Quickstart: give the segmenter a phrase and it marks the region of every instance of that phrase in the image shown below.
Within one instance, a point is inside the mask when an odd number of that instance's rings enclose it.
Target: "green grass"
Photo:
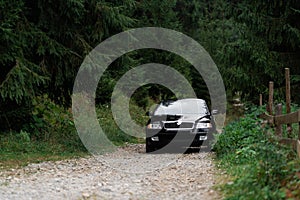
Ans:
[[[257,116],[262,110],[253,110],[250,114],[246,114],[244,117],[229,124],[224,129],[223,134],[219,135],[217,142],[214,147],[217,155],[219,166],[230,175],[231,184],[225,184],[221,187],[227,199],[237,199],[241,200],[260,199],[300,199],[300,159],[296,157],[296,152],[289,147],[280,145],[275,136],[266,136],[266,128],[262,128],[260,121]]]
[[[110,141],[112,141],[114,145],[121,146],[125,144],[126,143],[142,143],[146,141],[142,138],[135,137],[130,133],[128,134],[121,130],[116,123],[113,117],[110,107],[106,106],[99,106],[96,110],[96,111],[98,115],[98,120],[101,127]],[[130,114],[133,121],[141,126],[145,126],[145,111],[135,105],[131,105],[130,108]],[[145,133],[141,133],[142,136]]]
[[[78,150],[67,148],[62,145],[48,142],[40,141],[34,141],[27,137],[26,137],[24,132],[19,133],[13,132],[9,133],[2,133],[0,136],[0,169],[6,169],[19,167],[28,165],[30,163],[36,163],[44,161],[48,161],[52,160],[52,161],[65,159],[86,156],[90,154],[82,149]]]
[[[3,170],[12,168],[16,168],[24,166],[26,166],[31,163],[38,163],[46,161],[54,161],[68,159],[81,157],[88,156],[89,154],[85,152],[74,152],[70,153],[52,152],[42,152],[44,153],[36,152],[21,153],[11,152],[1,152],[0,155],[0,170]]]
[[[72,118],[71,112],[57,105],[46,97],[41,97],[35,105],[35,109],[33,111],[33,121],[26,125],[22,131],[12,131],[0,133],[0,169],[5,169],[13,167],[24,166],[29,163],[46,161],[51,160],[60,160],[70,158],[85,156],[89,154],[83,145],[76,131]],[[111,112],[110,107],[102,105],[96,108],[98,116],[99,122],[107,137],[117,146],[121,146],[127,143],[143,143],[145,139],[134,137],[125,133],[116,125]],[[132,103],[130,106],[130,114],[135,122],[141,125],[145,125],[146,120],[145,111]]]

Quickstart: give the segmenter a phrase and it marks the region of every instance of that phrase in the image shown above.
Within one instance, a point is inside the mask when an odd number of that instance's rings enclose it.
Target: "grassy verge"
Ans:
[[[81,157],[89,155],[84,149],[79,150],[74,149],[72,150],[67,148],[60,144],[51,143],[43,141],[34,141],[30,140],[24,132],[19,133],[13,132],[8,133],[2,133],[0,139],[0,169],[6,169],[19,167],[28,165],[30,163],[36,163],[44,161],[52,161],[72,158]]]
[[[85,152],[78,152],[66,153],[56,152],[58,153],[52,152],[42,152],[44,153],[36,152],[21,153],[11,152],[1,152],[0,155],[1,159],[0,160],[0,170],[4,170],[14,168],[23,167],[21,166],[26,166],[31,163],[38,163],[46,161],[55,161],[60,160],[69,159],[87,156],[90,155]]]
[[[280,145],[275,137],[271,135],[267,136],[266,132],[267,127],[262,128],[260,120],[256,116],[260,112],[256,110],[246,115],[239,120],[228,124],[224,129],[223,134],[219,135],[218,141],[214,147],[217,155],[219,166],[228,173],[231,178],[229,182],[221,186],[222,189],[227,199],[250,199],[300,199],[300,160],[296,155],[295,151],[288,147]]]
[[[98,117],[99,123],[101,126],[107,137],[114,145],[121,146],[125,144],[126,143],[143,143],[146,141],[142,138],[135,137],[126,133],[119,128],[114,119],[111,111],[110,107],[104,105],[98,107],[97,110]],[[145,115],[141,108],[135,105],[131,105],[130,108],[130,114],[132,119],[135,123],[140,125],[142,126],[146,124],[147,117]],[[125,118],[124,121],[126,121]]]
[[[20,131],[13,131],[0,133],[0,169],[4,169],[21,166],[25,166],[29,163],[39,162],[53,160],[59,160],[89,155],[89,154],[83,145],[78,135],[73,122],[71,111],[59,106],[53,102],[46,96],[37,99],[34,105],[33,114],[33,120]],[[96,110],[99,117],[99,123],[110,141],[117,146],[121,146],[127,143],[140,143],[144,142],[144,138],[137,138],[124,133],[116,124],[109,107],[107,106],[98,106]],[[140,124],[144,124],[147,119],[139,107],[135,105],[130,105],[130,112],[133,120]]]

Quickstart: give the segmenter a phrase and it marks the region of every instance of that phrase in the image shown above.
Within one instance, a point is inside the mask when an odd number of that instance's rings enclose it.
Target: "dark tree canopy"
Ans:
[[[229,97],[239,90],[245,99],[256,103],[258,93],[266,94],[267,83],[271,80],[275,81],[276,91],[276,97],[283,98],[282,90],[284,86],[283,73],[285,67],[291,67],[293,99],[300,101],[300,96],[296,91],[300,91],[300,31],[300,5],[297,0],[254,1],[238,0],[233,1],[223,0],[212,1],[200,0],[154,0],[150,1],[130,0],[94,0],[90,1],[80,0],[69,0],[59,1],[39,0],[35,1],[23,0],[2,0],[0,6],[0,121],[3,127],[9,121],[26,122],[26,113],[30,114],[30,109],[34,98],[39,95],[46,94],[57,103],[69,107],[74,78],[85,56],[98,44],[105,39],[115,34],[131,28],[150,26],[155,26],[168,28],[182,32],[197,40],[210,54],[218,66],[223,78]],[[206,87],[202,79],[184,59],[170,53],[154,50],[142,50],[126,54],[112,64],[102,78],[97,95],[97,103],[102,104],[109,102],[111,92],[117,80],[130,69],[141,64],[152,62],[156,62],[172,66],[185,76],[190,81],[199,97],[209,98]],[[154,85],[148,85],[135,94],[137,103],[142,106],[147,98],[167,98],[173,95],[168,89]]]

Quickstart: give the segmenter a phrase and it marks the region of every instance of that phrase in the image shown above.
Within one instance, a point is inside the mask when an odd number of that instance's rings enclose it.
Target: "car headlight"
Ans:
[[[150,122],[152,123],[148,124],[147,128],[150,129],[162,129],[162,127],[160,123],[161,122]]]
[[[201,122],[196,124],[196,128],[211,128],[212,126],[212,124],[210,123],[203,123]]]

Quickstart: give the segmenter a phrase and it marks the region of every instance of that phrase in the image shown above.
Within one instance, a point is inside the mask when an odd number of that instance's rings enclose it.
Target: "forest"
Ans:
[[[34,105],[42,96],[47,96],[47,100],[66,109],[70,107],[72,90],[75,77],[80,66],[85,56],[102,41],[115,34],[132,28],[145,27],[164,27],[184,33],[197,41],[208,51],[218,67],[225,85],[228,99],[232,98],[238,91],[244,101],[257,103],[259,93],[266,96],[268,81],[275,81],[275,98],[279,101],[284,98],[283,94],[284,82],[283,75],[285,67],[290,67],[292,76],[292,98],[294,102],[299,101],[300,71],[299,65],[300,61],[299,3],[295,0],[284,1],[280,0],[270,1],[227,1],[223,0],[211,1],[182,0],[138,1],[131,0],[119,1],[86,1],[82,0],[52,1],[4,1],[0,2],[1,6],[0,23],[0,55],[0,65],[1,69],[0,80],[0,122],[2,131],[13,130],[20,130],[32,122]],[[143,63],[154,62],[170,65],[181,72],[191,83],[198,96],[207,99],[206,88],[201,79],[187,62],[180,57],[155,50],[142,50],[134,53],[124,55],[112,64],[101,79],[96,98],[99,105],[107,104],[116,81],[128,70]],[[150,85],[139,90],[136,95],[137,104],[145,108],[149,98],[160,100],[171,94],[168,90],[154,85]]]
[[[297,103],[300,99],[299,92],[300,88],[300,33],[299,29],[300,5],[297,0],[253,1],[240,0],[234,1],[219,0],[215,1],[197,0],[160,0],[144,1],[128,0],[122,1],[94,0],[90,1],[78,0],[55,1],[39,0],[34,2],[25,0],[2,0],[0,4],[0,44],[0,129],[2,135],[14,132],[25,132],[28,137],[38,140],[47,140],[51,137],[48,132],[61,132],[60,128],[72,123],[72,117],[70,112],[72,89],[77,72],[86,55],[101,42],[113,35],[133,28],[146,27],[161,27],[171,29],[186,34],[201,44],[214,60],[222,76],[226,89],[228,102],[238,93],[243,102],[258,104],[258,95],[262,94],[267,100],[267,89],[269,81],[275,81],[275,99],[278,103],[284,99],[284,68],[288,66],[291,70],[291,80],[292,102]],[[110,103],[111,94],[118,79],[129,70],[141,64],[152,62],[169,65],[179,71],[190,82],[198,97],[210,101],[206,86],[202,79],[192,66],[182,58],[174,54],[152,49],[144,49],[125,54],[112,63],[101,78],[97,88],[96,99],[97,106],[102,107]],[[149,106],[149,102],[155,102],[172,97],[172,93],[168,89],[158,85],[152,84],[141,87],[137,90],[132,98],[135,105],[145,110]]]
[[[263,103],[267,104],[269,80],[274,82],[274,103],[280,103],[285,101],[285,83],[284,74],[285,68],[290,68],[291,80],[291,97],[294,110],[299,107],[300,95],[300,0],[232,0],[152,0],[148,1],[138,0],[54,0],[0,0],[0,166],[20,165],[43,160],[53,160],[83,155],[87,153],[77,134],[72,115],[72,96],[75,79],[79,69],[85,58],[97,45],[116,34],[136,28],[151,27],[161,27],[182,33],[192,38],[204,47],[216,64],[224,82],[227,99],[227,115],[229,119],[234,113],[231,105],[233,99],[238,97],[247,108],[259,104],[259,94],[263,95]],[[127,135],[118,128],[113,118],[110,106],[112,93],[119,79],[128,71],[145,63],[160,63],[174,68],[188,80],[198,97],[210,101],[209,93],[204,81],[192,65],[183,58],[173,53],[155,49],[141,49],[124,54],[113,62],[105,71],[98,84],[95,99],[99,122],[110,140],[117,145],[122,145],[126,142],[143,143],[142,139]],[[240,157],[241,167],[247,162],[253,170],[257,169],[257,177],[251,176],[254,184],[258,177],[262,177],[260,170],[264,170],[263,161],[277,163],[290,156],[290,152],[285,154],[275,155],[271,160],[264,154],[266,145],[270,156],[279,149],[267,140],[261,138],[262,129],[258,129],[253,115],[247,115],[241,121],[230,124],[224,130],[229,136],[245,143],[240,146],[224,137],[216,146],[218,155],[231,162],[233,158]],[[245,179],[238,184],[232,184],[236,188],[241,188],[243,183],[254,199],[263,196],[267,199],[300,195],[291,191],[300,191],[299,180],[296,184],[290,174],[284,178],[280,170],[286,169],[286,163],[280,163],[275,170],[273,178],[267,177],[256,186]],[[143,125],[148,118],[144,115],[151,105],[165,99],[174,98],[174,94],[167,88],[157,84],[148,84],[136,89],[130,101],[130,115],[137,123]],[[242,137],[249,132],[253,133],[253,141],[245,141]],[[254,159],[260,159],[259,155],[265,155],[261,161],[252,166]],[[253,185],[257,191],[255,195],[250,189]],[[262,195],[260,187],[268,187]],[[293,163],[290,170],[300,166]],[[250,146],[256,141],[259,147]],[[283,188],[282,193],[278,192],[279,187]],[[245,173],[239,168],[239,174]],[[244,145],[250,145],[248,149]]]

